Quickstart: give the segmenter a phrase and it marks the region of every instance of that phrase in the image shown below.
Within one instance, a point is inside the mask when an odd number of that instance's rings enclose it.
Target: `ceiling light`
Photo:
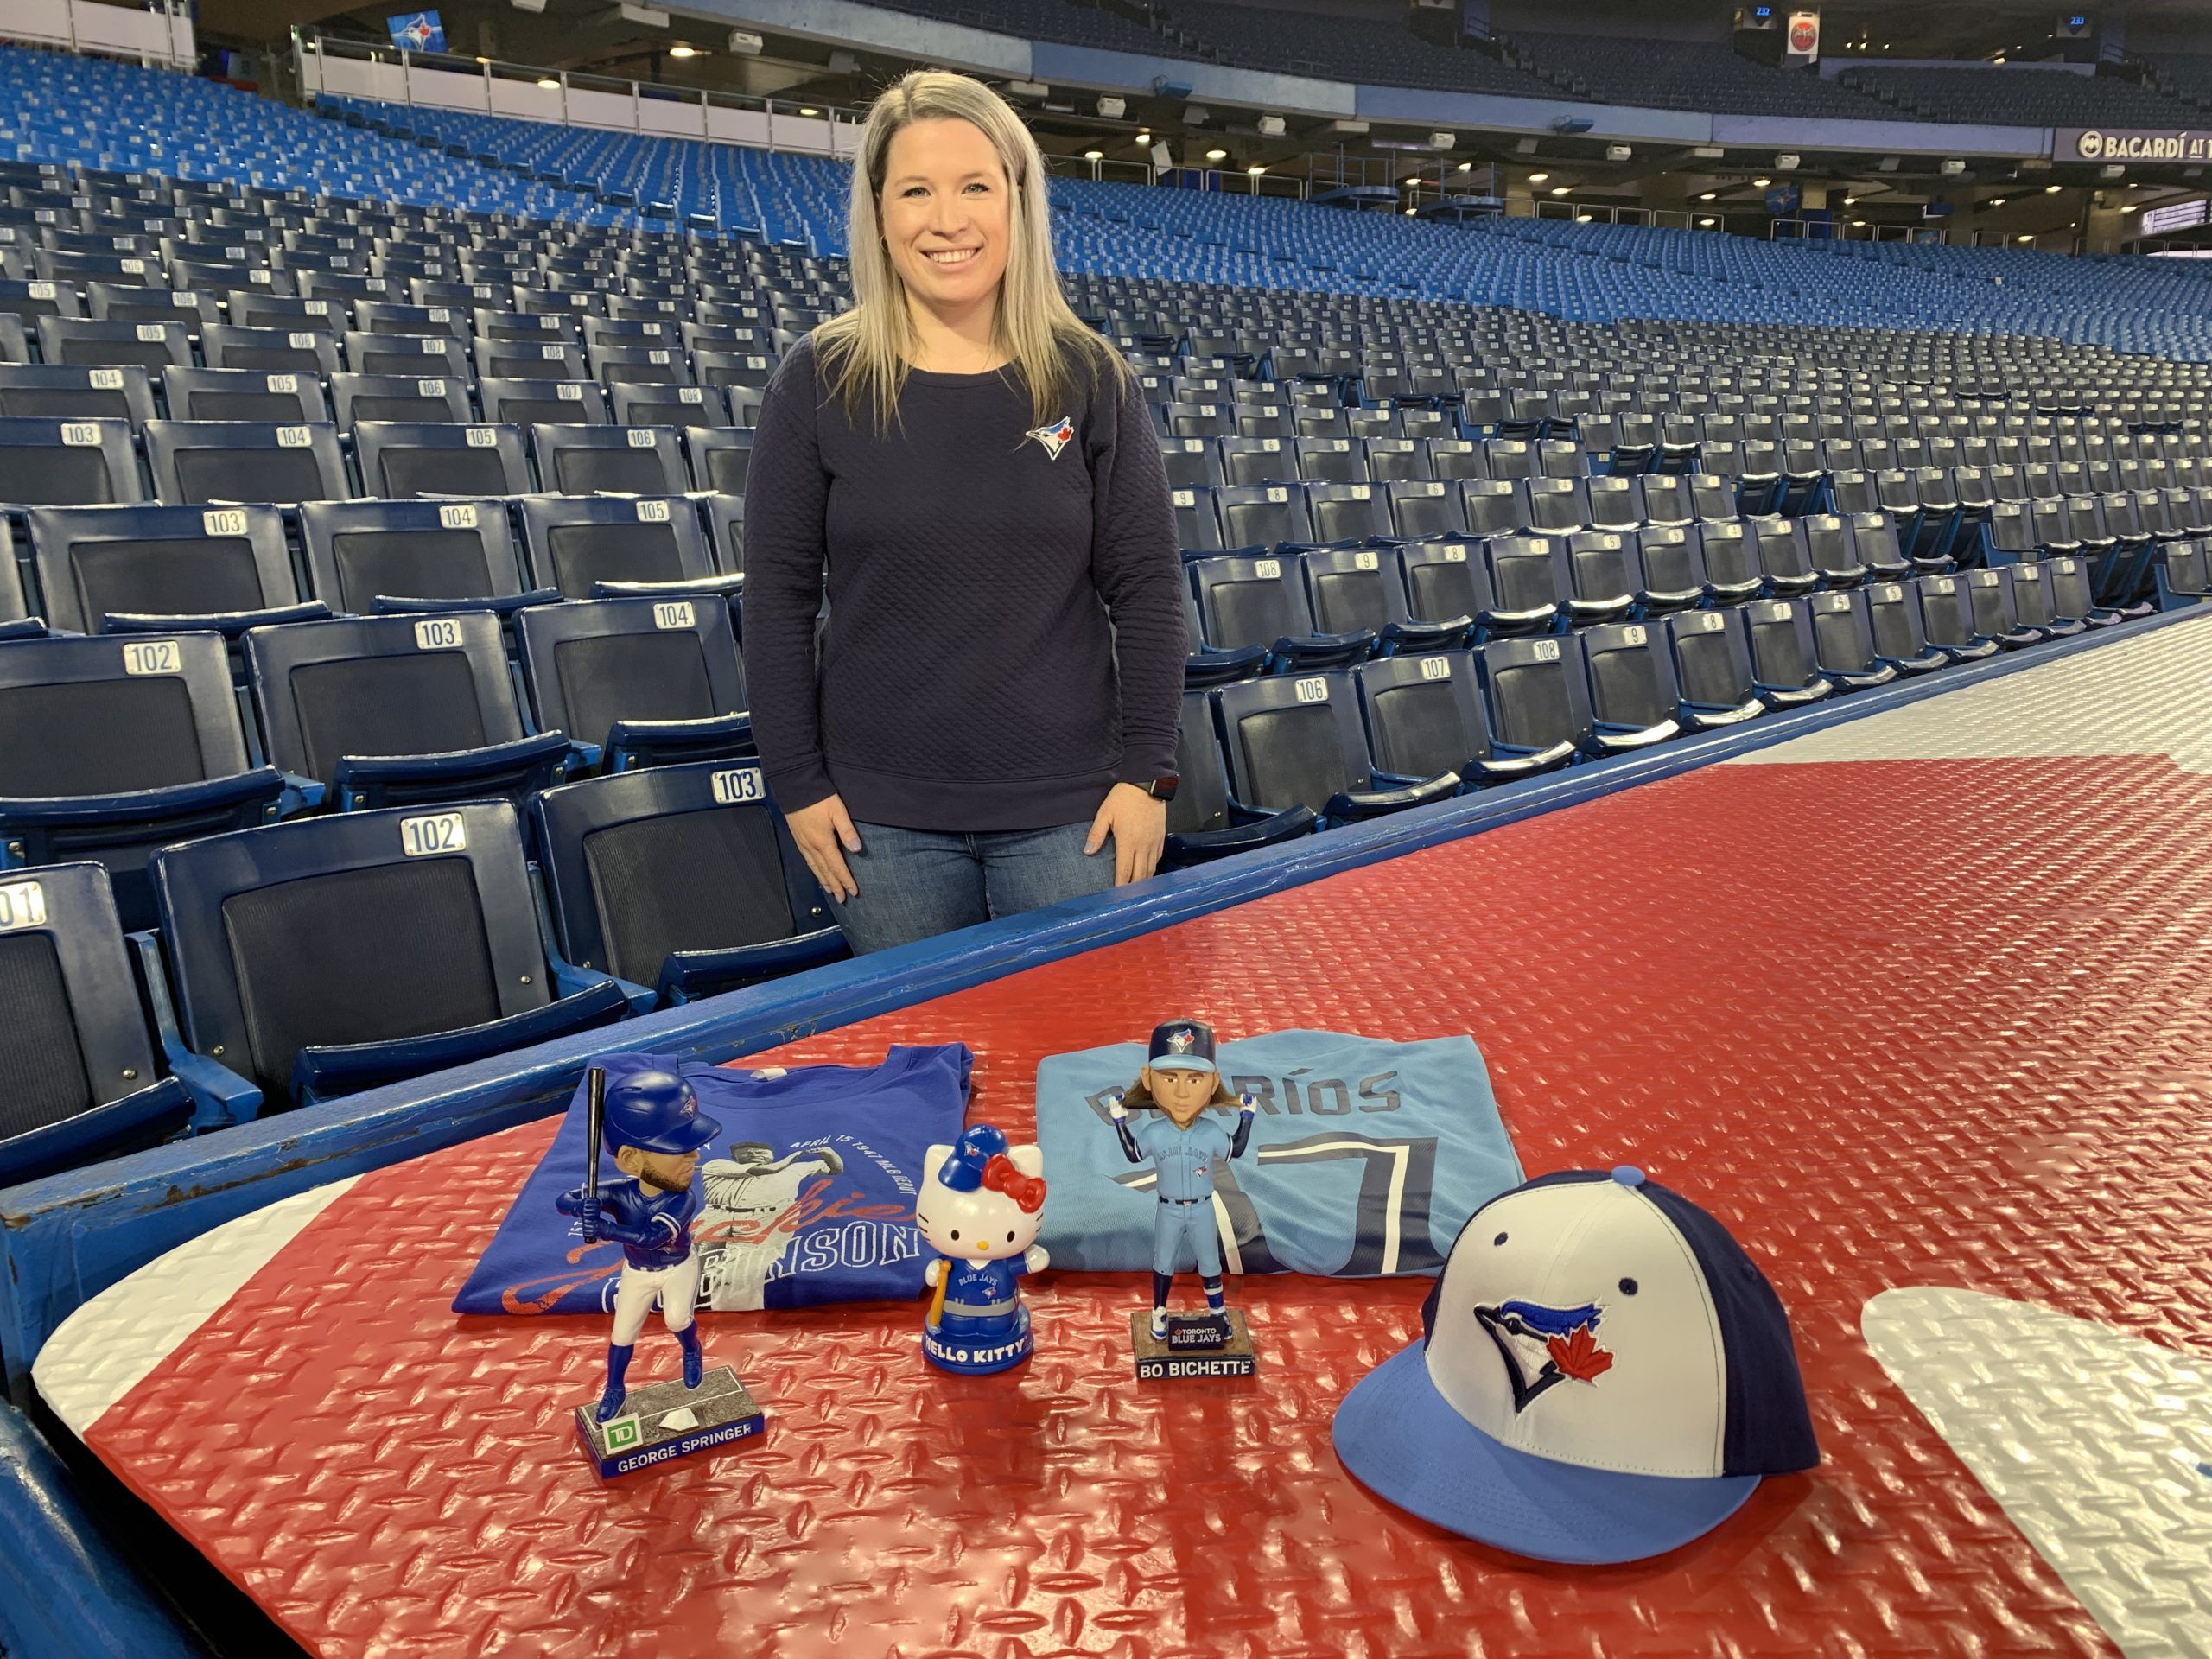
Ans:
[[[1990,199],[1986,205],[1993,208],[2000,207],[2004,206],[2006,199],[2000,197]]]
[[[1993,61],[1996,64],[2002,65],[2006,61],[2005,57],[2000,54],[1993,57]]]
[[[1698,222],[1701,227],[1713,227],[1716,223],[1716,219],[1708,216],[1700,219]]]
[[[1760,177],[1752,181],[1754,188],[1765,188],[1770,187],[1771,180],[1767,177]]]
[[[1246,170],[1248,175],[1255,176],[1262,175],[1265,170],[1263,166],[1257,164],[1249,165]]]
[[[1415,216],[1416,209],[1412,207],[1408,207],[1404,209],[1404,216]]]
[[[1867,221],[1859,218],[1854,218],[1849,221],[1852,226],[1864,227]]]
[[[1224,149],[1216,148],[1205,151],[1206,159],[1211,162],[1218,162],[1226,158],[1228,153]]]
[[[1533,184],[1538,184],[1545,182],[1548,178],[1548,173],[1544,171],[1535,171],[1529,175],[1529,181]]]
[[[1104,153],[1101,150],[1094,149],[1084,152],[1084,160],[1095,162],[1101,161],[1104,158]]]
[[[1576,214],[1573,223],[1586,224],[1592,222],[1592,215],[1586,213]]]
[[[1713,191],[1707,191],[1700,194],[1699,200],[1709,201],[1716,199],[1717,193]]]
[[[1569,194],[1569,188],[1563,185],[1551,188],[1550,194],[1555,197],[1562,197]]]
[[[550,90],[559,90],[562,82],[556,79],[548,77],[539,79],[537,83],[539,88]]]
[[[2034,238],[2031,233],[2022,233],[2016,239],[2023,243],[2032,242]]]
[[[1471,162],[1461,162],[1458,166],[1457,170],[1463,173],[1471,170]]]
[[[1847,194],[1843,199],[1843,205],[1847,207],[1856,204],[1857,197]]]
[[[677,44],[670,48],[668,55],[673,59],[684,60],[692,58],[700,54],[697,49],[687,44]]]
[[[1152,135],[1147,130],[1140,131],[1136,136],[1136,142],[1140,143],[1149,143]]]
[[[2059,194],[2063,188],[2061,185],[2054,183],[2045,187],[2045,194]]]
[[[799,114],[803,117],[815,117],[818,115],[818,110],[812,106],[802,106],[799,111]]]

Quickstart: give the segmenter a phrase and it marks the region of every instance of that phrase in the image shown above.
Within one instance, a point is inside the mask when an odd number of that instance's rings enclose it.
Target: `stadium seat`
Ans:
[[[185,421],[235,421],[294,424],[327,422],[331,418],[321,384],[315,377],[294,372],[273,373],[257,371],[171,367],[163,372],[164,396],[170,416]]]
[[[568,494],[616,493],[639,496],[679,496],[689,487],[677,433],[673,428],[631,428],[538,424],[531,427],[530,442],[541,485],[546,490]]]
[[[251,767],[223,639],[211,631],[163,637],[27,639],[0,645],[0,869],[91,858],[108,868],[126,927],[150,926],[153,908],[143,875],[147,856],[154,849],[192,836],[257,824],[276,814],[287,791],[284,778],[269,767]]]
[[[121,505],[141,503],[151,499],[142,479],[129,423],[120,420],[60,421],[0,418],[0,503],[19,506]]]
[[[10,1014],[0,1024],[0,1064],[10,1084],[0,1104],[0,1188],[156,1145],[182,1132],[195,1118],[195,1098],[178,1076],[161,1076],[106,874],[98,864],[82,862],[0,873],[0,1000]],[[219,1102],[211,1100],[205,1116],[211,1124],[229,1120]]]
[[[250,327],[234,324],[211,327],[203,331],[202,353],[207,368],[303,374],[326,380],[342,368],[336,336],[320,328]],[[176,366],[189,366],[188,358],[176,362]]]
[[[2013,568],[1978,569],[1965,572],[1958,578],[1965,587],[1975,632],[1982,637],[1996,640],[2002,648],[2013,651],[2050,638],[2041,628],[2022,626],[2017,614],[2012,584]]]
[[[486,420],[529,429],[539,424],[604,426],[612,423],[603,389],[593,381],[519,378],[486,376],[479,382],[479,394]]]
[[[692,489],[742,496],[748,480],[754,433],[751,429],[696,426],[685,429],[682,435]]]
[[[375,375],[424,376],[466,380],[471,370],[464,341],[451,335],[377,334],[356,329],[342,335],[341,345],[346,367],[353,372]]]
[[[1364,820],[1447,798],[1460,788],[1461,778],[1452,771],[1419,779],[1379,772],[1370,753],[1352,681],[1346,672],[1335,671],[1272,677],[1226,686],[1211,693],[1219,721],[1233,799],[1275,811],[1302,805],[1315,810],[1321,827]]]
[[[1927,644],[1950,662],[1977,661],[1995,655],[2002,647],[1999,640],[1983,635],[1976,626],[1972,602],[1960,575],[1929,575],[1913,582]]]
[[[1755,690],[1770,709],[1794,709],[1827,697],[1838,688],[1819,671],[1809,611],[1804,598],[1755,601],[1744,608]]]
[[[1864,592],[1822,592],[1810,596],[1809,606],[1815,649],[1815,664],[1819,673],[1845,690],[1864,690],[1888,683],[1897,677],[1898,669],[1881,660],[1873,633],[1872,613]]]
[[[674,1005],[837,958],[846,953],[845,940],[823,894],[794,846],[757,766],[709,761],[656,767],[584,780],[548,791],[533,804],[555,931],[564,958],[656,994],[663,1004]]]
[[[1491,607],[1477,613],[1478,640],[1503,635],[1547,632],[1565,623],[1575,588],[1565,539],[1541,536],[1500,536],[1482,544]]]
[[[603,1027],[626,1016],[632,1004],[612,978],[563,963],[541,938],[515,810],[507,802],[476,800],[424,810],[393,809],[302,820],[168,848],[153,862],[162,938],[176,981],[179,1048],[238,1073],[270,1104],[305,1104]]]
[[[156,414],[151,380],[144,368],[83,368],[43,365],[0,366],[0,418],[22,418],[73,422],[96,419],[120,420],[138,430]]]
[[[47,365],[88,367],[140,367],[152,373],[171,366],[188,366],[193,363],[191,335],[181,322],[120,322],[41,316],[36,322],[41,359]]]
[[[1547,768],[1573,760],[1589,748],[1593,724],[1578,639],[1571,636],[1493,639],[1477,646],[1475,652],[1495,753],[1505,759],[1542,762]]]
[[[307,601],[296,584],[281,514],[264,506],[218,509],[131,505],[115,508],[41,508],[29,514],[31,551],[51,626],[74,632],[158,632],[213,628],[233,637],[250,626],[323,614],[322,607]]]
[[[1680,694],[1681,717],[1696,730],[1710,730],[1741,724],[1765,713],[1767,706],[1758,694],[1741,608],[1681,612],[1666,618],[1667,639]]]
[[[504,613],[558,597],[552,590],[531,589],[505,505],[499,502],[359,501],[308,504],[299,512],[303,547],[315,589],[336,612],[359,614],[482,607]]]
[[[610,585],[641,593],[660,587],[675,597],[715,593],[732,597],[742,588],[742,575],[721,575],[692,505],[682,496],[568,498],[534,496],[519,504],[525,540],[538,581],[572,599],[607,596],[600,590]]]
[[[342,431],[351,433],[359,422],[467,424],[471,418],[467,385],[449,378],[365,375],[343,372],[332,377],[330,391],[337,423]]]
[[[1706,575],[1706,594],[1713,603],[1724,605],[1740,604],[1764,590],[1765,579],[1756,541],[1745,521],[1701,521],[1698,527],[1699,556]]]
[[[490,498],[527,494],[531,486],[521,430],[511,425],[464,425],[363,421],[354,427],[353,439],[364,487],[370,496],[393,500],[429,496]]]
[[[1541,753],[1507,757],[1495,747],[1485,714],[1476,659],[1470,651],[1454,650],[1398,656],[1357,666],[1353,671],[1376,766],[1399,776],[1429,777],[1455,772],[1468,785],[1494,785],[1555,770],[1574,759],[1573,746],[1561,744]]]
[[[1371,484],[1339,484],[1310,483],[1298,486],[1305,499],[1305,510],[1315,543],[1324,545],[1370,543],[1390,537],[1394,528],[1381,489]]]
[[[1192,559],[1186,567],[1194,587],[1206,642],[1217,649],[1267,648],[1276,671],[1305,671],[1346,665],[1373,654],[1380,644],[1375,632],[1364,628],[1325,635],[1317,627],[1294,556],[1226,554]]]
[[[157,499],[168,505],[286,504],[351,498],[353,494],[336,427],[327,423],[270,425],[253,423],[156,420],[146,428],[147,453]]]
[[[250,683],[270,762],[295,778],[302,798],[350,810],[497,797],[519,802],[558,779],[570,751],[564,734],[527,734],[508,668],[499,619],[488,613],[457,611],[436,615],[346,618],[251,630],[244,637]]]
[[[1462,612],[1445,618],[1414,620],[1406,606],[1407,589],[1398,550],[1371,548],[1317,550],[1297,556],[1316,627],[1323,635],[1346,636],[1366,631],[1376,634],[1385,653],[1440,649],[1465,644],[1473,624],[1472,613]]]
[[[1180,715],[1177,760],[1179,787],[1168,809],[1163,868],[1178,868],[1281,844],[1313,832],[1319,822],[1313,810],[1300,804],[1274,811],[1250,808],[1231,796],[1210,692],[1194,689],[1185,693]]]
[[[1664,629],[1640,622],[1621,622],[1587,627],[1578,636],[1593,724],[1585,746],[1594,757],[1637,752],[1680,734],[1684,728],[1681,699]]]
[[[1909,582],[1890,582],[1874,583],[1865,588],[1869,623],[1878,661],[1907,677],[1930,672],[1948,665],[1948,657],[1928,645],[1916,588]]]
[[[612,772],[680,762],[746,759],[754,754],[742,671],[728,606],[709,595],[700,598],[643,598],[575,601],[527,609],[518,617],[523,669],[537,726],[569,734],[583,762]]]

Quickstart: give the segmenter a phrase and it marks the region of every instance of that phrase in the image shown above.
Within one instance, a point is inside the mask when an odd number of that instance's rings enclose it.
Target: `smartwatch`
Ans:
[[[1175,775],[1170,774],[1157,778],[1141,785],[1153,798],[1163,802],[1173,802],[1180,779]]]

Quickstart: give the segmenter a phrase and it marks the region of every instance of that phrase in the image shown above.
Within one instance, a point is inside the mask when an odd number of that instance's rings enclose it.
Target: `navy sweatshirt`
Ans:
[[[1182,573],[1163,462],[1140,387],[1091,397],[1083,375],[1059,424],[1035,435],[1029,397],[1012,375],[911,372],[900,397],[901,425],[880,436],[866,399],[853,423],[817,372],[810,338],[793,347],[772,378],[760,410],[746,499],[745,654],[752,717],[771,792],[787,812],[838,793],[854,820],[956,833],[1030,830],[1089,821],[1116,781],[1143,783],[1173,772],[1186,635]],[[830,612],[817,665],[816,626],[826,574]]]

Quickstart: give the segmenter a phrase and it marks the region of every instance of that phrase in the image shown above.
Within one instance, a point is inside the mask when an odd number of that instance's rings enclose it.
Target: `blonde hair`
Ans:
[[[968,76],[943,71],[911,71],[875,99],[864,124],[851,178],[848,244],[855,304],[812,331],[818,365],[852,419],[864,397],[872,402],[880,430],[896,421],[899,395],[919,342],[909,312],[906,290],[881,233],[879,207],[892,139],[913,121],[945,118],[966,121],[982,131],[995,149],[1009,185],[1009,250],[995,320],[994,343],[1031,397],[1035,422],[1042,425],[1063,414],[1079,371],[1087,366],[1117,391],[1134,373],[1117,351],[1077,317],[1058,287],[1053,257],[1046,167],[1036,141],[1013,109],[988,86]]]

